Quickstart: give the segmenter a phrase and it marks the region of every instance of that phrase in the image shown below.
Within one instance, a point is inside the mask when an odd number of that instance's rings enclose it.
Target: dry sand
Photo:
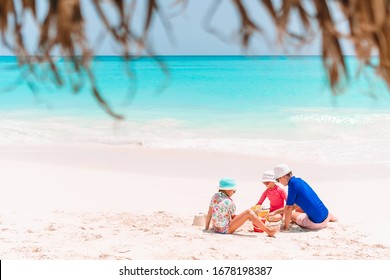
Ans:
[[[203,228],[192,225],[194,215],[200,212],[206,212],[210,198],[217,189],[218,180],[225,176],[234,177],[240,187],[233,197],[239,213],[256,203],[264,188],[260,182],[262,172],[282,162],[283,158],[277,159],[183,150],[161,150],[139,147],[39,145],[31,146],[0,146],[0,167],[2,172],[0,187],[0,259],[125,259],[148,260],[199,259],[203,260],[226,259],[269,259],[273,260],[296,259],[341,259],[345,260],[368,259],[390,259],[390,222],[385,211],[390,192],[387,182],[389,166],[361,165],[329,165],[314,163],[288,162],[295,175],[304,179],[315,189],[321,198],[340,220],[319,231],[304,231],[294,224],[289,232],[278,232],[274,238],[267,237],[265,233],[254,233],[250,223],[245,224],[240,231],[232,235],[226,235],[204,232]]]

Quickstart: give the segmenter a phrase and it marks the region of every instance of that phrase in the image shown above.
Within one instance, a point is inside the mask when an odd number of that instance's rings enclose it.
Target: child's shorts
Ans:
[[[297,216],[296,221],[297,224],[302,227],[305,228],[313,230],[324,228],[326,227],[328,222],[329,222],[331,216],[329,214],[328,216],[323,222],[319,223],[315,223],[310,220],[306,213],[302,213]]]
[[[229,224],[225,224],[227,225],[222,228],[218,228],[214,227],[214,230],[216,233],[227,234],[229,228]]]

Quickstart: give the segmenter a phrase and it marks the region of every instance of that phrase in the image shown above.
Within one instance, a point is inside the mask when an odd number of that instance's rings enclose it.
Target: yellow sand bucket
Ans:
[[[269,209],[262,209],[256,214],[260,217],[262,217],[268,214],[269,213]]]
[[[252,207],[251,206],[251,210],[252,210],[258,215],[256,216],[262,217],[269,213],[269,209],[264,209],[263,210],[262,205],[256,205]]]

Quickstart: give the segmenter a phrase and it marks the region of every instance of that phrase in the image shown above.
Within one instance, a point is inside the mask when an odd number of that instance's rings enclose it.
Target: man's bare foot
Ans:
[[[338,221],[337,217],[332,214],[330,214],[330,220],[328,221],[333,222],[337,222]]]

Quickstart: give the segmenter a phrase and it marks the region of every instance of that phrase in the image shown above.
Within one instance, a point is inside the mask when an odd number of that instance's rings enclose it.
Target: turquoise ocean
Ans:
[[[148,147],[203,150],[273,157],[283,154],[285,158],[313,162],[354,164],[361,163],[390,165],[390,92],[385,83],[377,77],[372,69],[360,69],[356,58],[348,56],[347,61],[350,77],[342,85],[342,93],[336,96],[331,92],[320,56],[289,57],[200,56],[167,56],[157,58],[139,58],[126,65],[121,57],[96,57],[91,65],[100,91],[115,112],[125,117],[124,121],[117,121],[105,113],[93,97],[87,81],[80,92],[73,94],[69,86],[58,88],[49,81],[53,78],[43,67],[33,76],[18,68],[15,57],[0,57],[0,145],[19,144],[90,143],[108,145],[142,145]],[[57,64],[62,71],[67,71],[67,63],[58,58]]]

